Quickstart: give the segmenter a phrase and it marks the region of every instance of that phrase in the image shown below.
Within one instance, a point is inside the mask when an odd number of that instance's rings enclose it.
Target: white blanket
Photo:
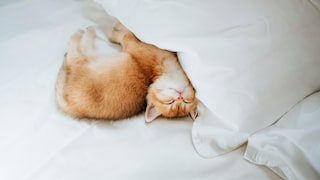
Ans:
[[[245,154],[245,158],[254,163],[267,166],[283,178],[288,179],[320,179],[320,147],[319,143],[320,131],[319,119],[320,115],[320,92],[312,95],[297,105],[277,122],[274,126],[267,128],[249,138],[248,146]]]

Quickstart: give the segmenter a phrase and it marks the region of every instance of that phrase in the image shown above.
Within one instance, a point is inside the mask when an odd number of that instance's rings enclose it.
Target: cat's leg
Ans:
[[[79,46],[83,33],[83,31],[79,31],[77,32],[76,32],[72,35],[70,40],[69,42],[68,49],[65,55],[65,63],[67,64],[71,64],[73,60],[74,61],[77,60],[82,59],[82,54],[80,53]]]
[[[67,51],[64,58],[64,62],[61,68],[60,69],[56,83],[55,89],[56,103],[59,109],[63,111],[68,113],[69,111],[69,106],[65,98],[66,96],[65,87],[67,83],[67,79],[71,72],[73,72],[72,68],[75,63],[84,59],[82,54],[80,53],[79,46],[83,33],[83,31],[78,31],[73,34],[70,39]]]
[[[117,43],[121,45],[124,50],[124,51],[128,51],[129,48],[133,46],[132,45],[140,42],[140,40],[129,30],[123,25],[119,22],[115,22],[113,30],[109,38],[111,42]]]
[[[95,44],[96,32],[94,28],[92,27],[87,27],[85,31],[80,42],[80,49],[83,55],[87,57],[87,59],[95,59],[97,57],[97,53],[95,49]]]
[[[143,59],[147,57],[151,58],[150,57],[162,52],[163,53],[164,51],[150,44],[145,43],[141,41],[129,30],[123,25],[119,22],[115,23],[113,31],[110,37],[109,37],[112,42],[118,43],[122,46],[123,50],[123,51],[127,52],[133,56],[138,57],[140,58],[138,59]]]

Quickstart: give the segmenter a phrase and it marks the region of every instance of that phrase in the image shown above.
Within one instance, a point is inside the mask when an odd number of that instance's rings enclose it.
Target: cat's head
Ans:
[[[195,95],[195,90],[188,80],[181,83],[173,83],[175,82],[170,83],[166,82],[164,86],[161,82],[153,84],[149,87],[147,98],[147,106],[145,114],[145,118],[146,122],[150,122],[160,116],[169,117],[182,117],[190,115],[193,120],[197,117],[197,99]]]

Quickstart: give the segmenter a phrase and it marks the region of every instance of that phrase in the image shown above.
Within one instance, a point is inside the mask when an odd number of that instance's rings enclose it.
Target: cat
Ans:
[[[123,51],[108,57],[101,57],[95,51],[96,30],[92,27],[88,27],[85,31],[80,31],[73,34],[69,43],[68,49],[65,55],[64,63],[60,69],[55,88],[56,103],[58,108],[64,112],[77,118],[109,119],[114,120],[128,118],[145,110],[145,121],[150,122],[161,116],[171,118],[178,117],[182,117],[190,115],[193,120],[197,117],[197,99],[195,95],[195,89],[183,70],[178,60],[176,53],[161,49],[153,45],[142,42],[135,35],[118,21],[114,26],[111,34],[109,38],[110,41],[121,45]]]

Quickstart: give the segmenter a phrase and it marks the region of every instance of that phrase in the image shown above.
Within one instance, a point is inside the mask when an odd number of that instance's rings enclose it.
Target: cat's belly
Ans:
[[[110,119],[123,119],[135,115],[144,110],[145,106],[145,99],[150,80],[142,73],[135,63],[130,61],[130,59],[118,59],[121,60],[113,64],[112,68],[106,68],[102,66],[97,66],[95,70],[92,70],[93,66],[90,66],[89,70],[78,69],[80,72],[74,72],[69,75],[69,80],[64,89],[65,96],[64,96],[67,106],[65,112],[79,118]]]

